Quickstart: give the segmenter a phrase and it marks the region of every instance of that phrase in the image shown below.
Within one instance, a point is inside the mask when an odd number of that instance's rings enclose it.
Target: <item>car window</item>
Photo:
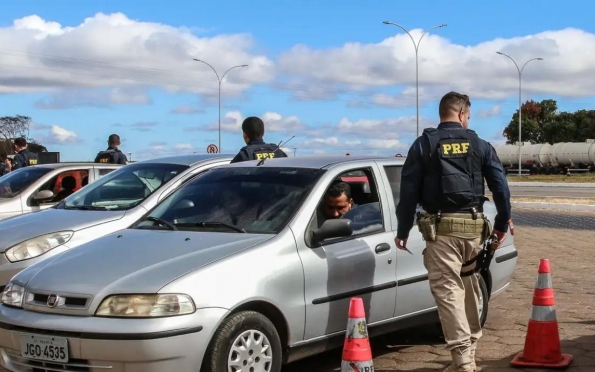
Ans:
[[[117,210],[123,210],[132,208],[140,203],[176,176],[188,168],[186,165],[161,163],[139,163],[119,168],[93,182],[71,198],[66,199],[64,204],[59,207],[69,209],[83,209],[87,208]]]
[[[328,185],[325,193],[320,201],[313,217],[309,229],[314,230],[321,227],[324,222],[328,219],[341,218],[351,220],[353,229],[352,237],[367,233],[384,231],[384,223],[381,209],[381,205],[377,185],[371,168],[365,168],[342,173],[337,177]]]
[[[18,195],[39,179],[54,169],[47,167],[24,167],[11,172],[5,175],[0,178],[0,198],[7,199]]]
[[[58,202],[69,196],[83,187],[88,181],[89,169],[79,169],[77,170],[70,170],[58,173],[58,174],[47,181],[35,191],[35,193],[46,190],[53,191],[54,197],[47,202],[52,203]],[[27,201],[29,205],[34,205],[36,201],[32,200]]]
[[[172,193],[148,215],[150,220],[140,221],[135,228],[165,228],[163,220],[179,229],[233,232],[244,231],[248,233],[277,233],[284,228],[314,186],[324,170],[316,169],[266,167],[213,168],[198,176]]]
[[[105,176],[113,171],[114,171],[114,169],[104,168],[100,168],[99,171],[99,177]]]
[[[401,182],[401,178],[402,166],[384,166],[385,171],[390,184],[391,189],[394,202],[394,205],[397,206],[399,202]]]

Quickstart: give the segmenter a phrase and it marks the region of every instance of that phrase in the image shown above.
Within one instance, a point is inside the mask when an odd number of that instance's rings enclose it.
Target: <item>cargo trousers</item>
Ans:
[[[429,285],[437,306],[439,316],[446,343],[446,350],[450,351],[453,363],[461,371],[475,371],[475,353],[477,342],[482,336],[479,308],[480,291],[478,274],[461,277],[461,272],[464,263],[477,256],[481,248],[482,234],[446,233],[442,232],[438,229],[435,241],[426,241],[426,249],[424,250],[423,263],[428,272]],[[474,270],[475,264],[464,268],[464,272]]]

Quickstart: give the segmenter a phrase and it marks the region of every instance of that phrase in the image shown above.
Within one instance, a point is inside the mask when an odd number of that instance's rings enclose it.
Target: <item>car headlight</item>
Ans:
[[[192,300],[189,296],[180,294],[156,294],[154,295],[116,295],[110,296],[104,299],[98,308],[95,314],[96,316],[111,317],[125,317],[140,318],[163,317],[183,315],[195,312],[195,306]]]
[[[39,256],[55,248],[68,242],[75,232],[71,231],[62,231],[36,237],[22,242],[8,248],[5,253],[7,259],[11,262],[16,262],[34,258]]]
[[[18,307],[22,307],[23,300],[24,296],[24,287],[18,285],[11,282],[5,288],[1,296],[1,303],[8,306]]]

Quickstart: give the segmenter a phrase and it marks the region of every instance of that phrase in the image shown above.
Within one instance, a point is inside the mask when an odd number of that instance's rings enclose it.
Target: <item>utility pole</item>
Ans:
[[[521,93],[521,83],[522,73],[526,65],[530,62],[534,60],[542,60],[544,59],[539,57],[537,58],[533,58],[529,60],[519,69],[518,65],[513,58],[501,52],[496,52],[497,54],[505,56],[509,58],[513,62],[516,67],[518,72],[519,86],[519,94],[518,101],[519,99],[518,118],[518,126],[519,134],[518,138],[519,146],[518,160],[519,160],[518,168],[518,172],[519,178],[521,175],[521,164],[522,156],[521,152],[522,150],[521,127],[521,110],[522,106]]]

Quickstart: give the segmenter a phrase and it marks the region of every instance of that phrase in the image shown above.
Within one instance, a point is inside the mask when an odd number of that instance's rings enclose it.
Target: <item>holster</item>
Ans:
[[[436,217],[432,215],[428,214],[424,212],[423,213],[418,211],[417,214],[417,218],[416,223],[424,241],[436,241],[437,232],[436,225]]]

